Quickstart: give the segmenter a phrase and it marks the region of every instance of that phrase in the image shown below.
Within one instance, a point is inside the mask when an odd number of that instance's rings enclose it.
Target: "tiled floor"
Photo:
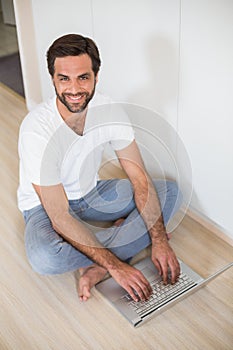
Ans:
[[[0,57],[15,53],[16,52],[18,51],[18,45],[17,38],[16,27],[11,25],[8,25],[3,23],[3,19],[2,12],[0,12]]]

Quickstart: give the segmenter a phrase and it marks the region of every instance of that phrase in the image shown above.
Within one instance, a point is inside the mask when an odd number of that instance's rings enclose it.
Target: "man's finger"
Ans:
[[[152,292],[152,288],[148,281],[145,278],[145,282],[141,280],[137,280],[139,281],[133,283],[128,286],[127,287],[126,289],[129,294],[134,301],[143,301],[148,300]]]
[[[162,275],[164,284],[167,284],[168,282],[168,266],[167,261],[165,261],[161,263]]]
[[[126,289],[126,290],[132,299],[136,302],[138,302],[140,299],[139,295],[137,293],[133,288],[129,287]]]
[[[162,270],[159,262],[156,258],[154,261],[153,259],[153,262],[158,271],[160,276],[162,275]]]
[[[176,260],[172,263],[174,264],[170,264],[171,276],[171,283],[174,284],[177,280],[180,274],[180,265],[177,259],[174,259]]]
[[[152,288],[148,281],[147,282],[145,285],[144,283],[139,286],[140,287],[139,294],[141,291],[140,298],[141,300],[145,300],[149,299],[149,296],[150,298],[152,292]]]

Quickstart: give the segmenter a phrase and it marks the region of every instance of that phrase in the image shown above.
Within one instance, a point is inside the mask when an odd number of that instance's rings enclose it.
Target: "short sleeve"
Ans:
[[[123,149],[131,144],[134,139],[135,138],[133,129],[130,125],[122,124],[120,125],[114,125],[112,128],[112,135],[113,133],[112,139],[110,142],[111,145],[114,150],[117,151]]]
[[[131,124],[130,120],[127,114],[123,108],[121,104],[113,104],[112,107],[112,111],[111,115],[113,122],[112,120],[111,131],[111,141],[110,143],[112,147],[115,151],[120,150],[126,147],[130,144],[131,144],[135,137],[133,128]]]
[[[25,132],[20,135],[19,142],[19,154],[23,173],[26,177],[28,181],[34,184],[44,186],[54,185],[60,183],[60,173],[59,166],[58,153],[56,147],[56,142],[53,138],[49,141],[37,134],[33,132]]]
[[[85,128],[85,133],[98,129],[102,135],[102,139],[109,143],[114,150],[119,150],[124,148],[128,146],[135,138],[134,133],[129,117],[120,103],[115,103],[111,102],[103,105],[93,106],[88,112]]]

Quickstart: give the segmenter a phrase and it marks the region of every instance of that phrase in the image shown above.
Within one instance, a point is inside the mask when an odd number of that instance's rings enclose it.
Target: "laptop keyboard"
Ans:
[[[122,298],[125,298],[132,309],[140,316],[144,315],[151,311],[156,309],[162,305],[173,299],[184,291],[187,290],[196,285],[196,284],[190,277],[183,273],[180,274],[178,281],[174,284],[169,284],[165,285],[162,280],[160,281],[156,280],[150,283],[153,291],[150,297],[147,301],[142,301],[136,302],[131,298],[129,294],[127,294]]]

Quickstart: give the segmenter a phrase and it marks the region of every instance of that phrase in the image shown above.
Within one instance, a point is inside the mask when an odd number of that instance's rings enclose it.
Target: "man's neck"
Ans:
[[[77,134],[81,136],[83,135],[84,128],[85,126],[86,116],[87,108],[84,112],[80,113],[73,113],[70,117],[65,120],[65,123]]]
[[[65,122],[73,131],[79,135],[83,135],[87,111],[87,108],[83,111],[79,113],[73,113],[68,110],[59,100],[57,97],[56,102],[58,110],[58,111],[62,118]]]

